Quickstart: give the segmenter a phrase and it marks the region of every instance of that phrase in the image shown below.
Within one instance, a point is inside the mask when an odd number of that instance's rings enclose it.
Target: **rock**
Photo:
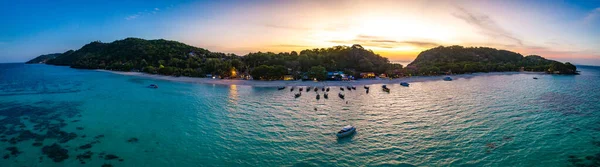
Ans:
[[[105,161],[106,160],[109,160],[118,159],[119,157],[115,155],[111,154],[108,154],[104,156]]]
[[[94,137],[96,139],[103,138],[105,136],[103,135],[99,135]]]
[[[129,139],[126,141],[130,143],[138,142],[138,139],[134,137]]]
[[[83,130],[85,128],[81,127],[76,127],[77,130]]]
[[[38,147],[43,145],[44,144],[40,142],[36,142],[31,145]]]
[[[9,154],[5,154],[3,157],[5,159],[7,159],[11,156]]]
[[[87,151],[87,152],[81,154],[76,157],[80,162],[85,163],[84,160],[87,160],[91,159],[91,158],[93,154],[91,151]]]
[[[81,149],[88,149],[92,147],[92,144],[86,144],[79,147]]]
[[[42,149],[43,154],[47,155],[50,158],[55,162],[61,162],[69,158],[68,152],[69,151],[63,148],[59,145],[55,143],[53,145],[49,146],[44,146]]]
[[[10,154],[14,156],[18,156],[21,152],[17,149],[19,148],[12,146],[14,147],[7,147],[6,150],[10,151]]]

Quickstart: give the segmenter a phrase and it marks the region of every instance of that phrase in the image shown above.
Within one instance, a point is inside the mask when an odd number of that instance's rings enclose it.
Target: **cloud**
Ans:
[[[600,7],[593,9],[584,19],[584,23],[588,24],[592,22],[598,18],[600,17]]]
[[[358,35],[355,39],[349,40],[333,40],[328,42],[330,42],[338,44],[359,44],[363,46],[368,46],[384,48],[395,48],[401,46],[405,46],[407,45],[419,47],[428,48],[439,46],[441,45],[439,44],[434,42],[422,41],[400,41],[388,39],[382,37],[363,35]]]
[[[143,12],[139,12],[135,14],[127,16],[126,18],[125,16],[125,20],[133,20],[144,16],[149,15],[155,14],[160,11],[160,8],[154,8],[152,11],[148,12],[148,10],[146,10]]]
[[[131,20],[136,19],[141,15],[139,14],[136,14],[132,15],[125,17],[126,20]]]
[[[311,28],[305,27],[295,26],[281,25],[277,24],[273,24],[267,23],[269,24],[263,24],[263,26],[272,28],[283,29],[300,30],[311,30]]]
[[[519,45],[524,45],[521,39],[515,36],[511,33],[504,29],[496,23],[493,19],[486,15],[472,12],[460,7],[457,7],[459,12],[453,14],[453,16],[466,22],[479,29],[483,34],[493,38],[500,39],[504,39],[510,42],[515,43]]]
[[[309,48],[311,47],[306,45],[302,45],[286,44],[278,44],[274,45],[269,45],[272,47],[277,47],[292,48]]]

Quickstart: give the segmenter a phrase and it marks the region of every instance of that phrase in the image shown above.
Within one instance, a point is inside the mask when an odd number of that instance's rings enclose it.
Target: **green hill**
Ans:
[[[49,54],[41,55],[33,59],[26,62],[26,64],[43,64],[47,62],[48,60],[53,59],[58,56],[63,55],[60,53],[52,53],[54,54]]]
[[[434,75],[446,73],[459,73],[486,72],[493,72],[516,71],[522,70],[566,74],[576,74],[576,67],[569,63],[562,63],[557,61],[551,60],[535,55],[524,56],[518,53],[505,50],[500,50],[492,48],[484,47],[441,46],[421,52],[413,62],[408,65],[418,73],[422,75]]]

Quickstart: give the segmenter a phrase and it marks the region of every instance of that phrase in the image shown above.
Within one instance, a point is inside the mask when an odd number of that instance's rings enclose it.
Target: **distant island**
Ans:
[[[441,46],[421,52],[414,61],[405,67],[399,64],[390,63],[388,59],[368,50],[357,44],[350,46],[336,46],[328,48],[319,48],[280,53],[266,52],[250,53],[244,56],[214,52],[201,48],[190,46],[176,41],[162,40],[147,40],[136,38],[127,38],[109,43],[104,43],[97,41],[85,45],[76,51],[72,50],[62,53],[43,55],[26,62],[30,64],[41,63],[84,69],[101,69],[119,71],[136,71],[154,74],[178,76],[199,77],[238,78],[260,80],[294,80],[298,79],[319,80],[343,80],[363,78],[386,77],[399,77],[425,75],[439,75],[484,72],[524,71],[545,72],[555,74],[577,74],[576,68],[573,64],[549,60],[536,55],[524,56],[514,52],[484,47]]]

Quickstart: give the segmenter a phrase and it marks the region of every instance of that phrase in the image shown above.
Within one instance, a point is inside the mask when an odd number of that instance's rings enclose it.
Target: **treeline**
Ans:
[[[296,79],[304,78],[311,79],[325,80],[329,71],[340,71],[359,78],[361,72],[370,72],[394,77],[420,75],[439,75],[451,73],[456,74],[477,72],[518,71],[522,68],[527,71],[543,71],[555,73],[570,74],[576,73],[576,67],[569,63],[562,63],[533,55],[524,57],[520,54],[509,51],[483,47],[442,46],[423,51],[406,69],[399,64],[391,64],[388,59],[358,45],[348,46],[337,46],[326,48],[308,49],[297,52],[283,52],[279,53],[267,52],[250,53],[244,56],[214,52],[191,46],[176,41],[162,40],[147,40],[136,38],[127,38],[109,43],[105,43],[97,41],[89,43],[77,50],[70,50],[61,54],[43,55],[30,61],[32,63],[44,62],[48,64],[70,66],[74,68],[93,69],[102,69],[124,71],[140,71],[153,74],[198,77],[204,77],[208,75],[224,77],[241,77],[251,75],[254,79],[267,80],[279,80],[286,76],[290,76]]]
[[[123,71],[141,71],[154,74],[181,76],[202,77],[209,75],[224,77],[233,77],[251,74],[254,79],[275,80],[282,79],[286,74],[298,79],[306,76],[324,80],[327,71],[342,71],[351,75],[357,75],[361,72],[390,73],[403,69],[400,64],[391,64],[388,59],[358,45],[348,46],[336,46],[328,48],[312,49],[303,50],[298,53],[294,51],[277,53],[269,52],[257,52],[242,56],[213,52],[174,41],[162,40],[147,40],[136,38],[128,38],[108,43],[104,43],[97,41],[90,43],[75,51],[70,50],[53,59],[47,61],[47,64],[70,66],[74,68],[93,69],[103,69]],[[317,74],[311,74],[316,72],[317,68],[321,72]],[[315,67],[316,69],[311,71]]]
[[[564,64],[553,60],[549,60],[536,55],[525,56],[514,52],[484,47],[472,47],[452,46],[446,47],[441,46],[421,52],[413,62],[409,64],[406,71],[414,75],[437,75],[449,73],[458,74],[480,72],[494,72],[517,71],[523,70],[528,71],[556,73],[567,74],[576,74],[576,67],[568,62]]]

